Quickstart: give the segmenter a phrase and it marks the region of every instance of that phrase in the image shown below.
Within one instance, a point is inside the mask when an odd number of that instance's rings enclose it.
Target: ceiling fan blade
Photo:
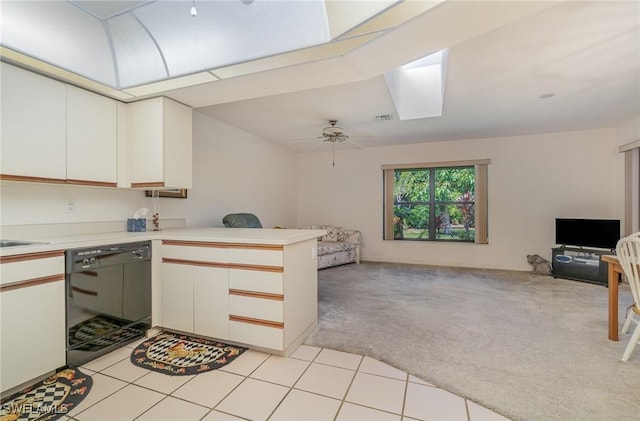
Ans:
[[[322,139],[325,137],[321,136],[316,136],[318,137],[306,137],[298,138],[288,139],[288,141],[315,141],[318,139]]]

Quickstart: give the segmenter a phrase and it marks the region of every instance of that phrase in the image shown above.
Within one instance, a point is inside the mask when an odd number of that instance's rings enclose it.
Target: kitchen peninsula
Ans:
[[[36,373],[31,373],[29,378],[16,377],[12,384],[3,384],[3,390],[65,365],[59,356],[64,354],[64,318],[65,300],[63,251],[84,247],[150,241],[152,245],[152,318],[152,330],[166,329],[220,340],[280,355],[290,355],[317,325],[317,260],[316,240],[325,232],[320,230],[218,228],[171,228],[153,232],[108,232],[67,236],[51,235],[39,237],[29,236],[28,240],[38,243],[0,248],[0,261],[2,301],[14,299],[13,295],[29,302],[31,290],[36,296],[40,288],[47,287],[48,314],[40,319],[53,324],[39,327],[49,333],[50,344],[42,344],[37,348],[48,354],[54,353],[59,357]],[[14,316],[2,314],[3,370],[20,365],[20,353],[5,348],[16,342],[4,337],[4,332],[20,332],[8,325],[21,322]],[[51,262],[46,268],[52,279],[43,285],[39,283],[43,275],[39,272],[30,273],[31,268],[38,268],[33,262]]]
[[[165,328],[230,341],[288,356],[317,325],[317,239],[324,231],[275,229],[213,228],[199,229],[171,230],[161,234],[160,247],[154,246],[161,254],[153,261],[161,264],[162,306],[161,325]],[[159,300],[154,291],[153,307],[160,307]],[[154,322],[161,317],[154,312]]]

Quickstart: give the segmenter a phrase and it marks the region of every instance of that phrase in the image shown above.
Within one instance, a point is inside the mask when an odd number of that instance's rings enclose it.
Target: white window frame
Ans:
[[[625,154],[625,217],[624,236],[640,231],[640,139],[636,141],[619,147],[619,151]]]

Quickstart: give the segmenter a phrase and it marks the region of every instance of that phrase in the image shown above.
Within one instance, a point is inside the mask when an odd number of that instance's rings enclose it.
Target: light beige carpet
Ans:
[[[615,343],[607,339],[607,288],[603,286],[519,272],[463,269],[377,263],[340,266],[319,271],[319,328],[306,340],[306,344],[368,355],[402,369],[438,386],[474,401],[514,420],[605,421],[640,420],[640,348],[636,349],[629,362],[620,361],[628,336]],[[632,303],[628,285],[622,285],[620,297],[620,324],[624,319],[623,308]]]

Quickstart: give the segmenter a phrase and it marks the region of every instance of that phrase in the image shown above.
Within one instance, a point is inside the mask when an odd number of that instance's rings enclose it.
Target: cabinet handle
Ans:
[[[266,299],[280,301],[284,301],[284,296],[281,294],[268,293],[251,291],[242,290],[234,289],[229,289],[229,294],[232,295],[247,297],[253,298]]]
[[[251,324],[267,327],[282,329],[284,328],[284,322],[277,322],[260,319],[251,318],[242,316],[233,315],[229,314],[229,320],[232,321]]]
[[[98,296],[98,294],[96,291],[86,290],[81,288],[75,287],[71,287],[71,290],[78,293],[86,295],[94,296]]]
[[[12,290],[26,288],[53,282],[64,281],[64,274],[59,274],[37,278],[21,281],[11,283],[0,286],[0,292],[4,292]]]

